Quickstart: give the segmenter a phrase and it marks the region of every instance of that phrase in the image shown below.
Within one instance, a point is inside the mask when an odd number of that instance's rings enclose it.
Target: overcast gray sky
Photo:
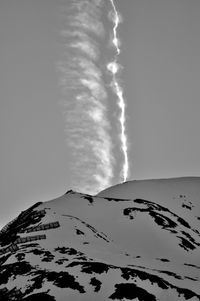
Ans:
[[[118,34],[122,42],[120,59],[123,69],[121,82],[127,102],[127,132],[130,144],[129,154],[130,168],[130,179],[160,178],[186,176],[200,176],[200,147],[199,136],[200,120],[199,116],[200,108],[200,21],[199,17],[200,7],[200,0],[116,0],[115,5],[125,20],[119,27]],[[58,75],[55,70],[55,62],[59,60],[59,55],[61,50],[58,32],[62,27],[58,21],[57,12],[59,1],[49,0],[1,0],[0,5],[0,133],[1,140],[0,157],[0,227],[35,202],[49,200],[62,194],[69,189],[70,170],[69,165],[70,155],[69,150],[66,146],[62,108],[58,103],[61,97],[58,85]],[[61,5],[66,2],[60,0]]]

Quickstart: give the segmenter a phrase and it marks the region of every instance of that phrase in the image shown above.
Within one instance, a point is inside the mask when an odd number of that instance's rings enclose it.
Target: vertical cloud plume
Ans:
[[[62,75],[60,82],[63,97],[62,108],[65,124],[66,141],[71,151],[71,188],[83,193],[96,194],[113,184],[115,159],[113,153],[113,145],[111,131],[111,123],[107,115],[108,105],[107,106],[108,91],[105,89],[110,85],[105,85],[101,61],[101,52],[97,38],[102,40],[105,36],[105,31],[104,26],[100,19],[103,1],[99,0],[72,0],[71,7],[67,7],[67,11],[71,14],[65,15],[65,19],[68,29],[63,29],[60,33],[65,41],[64,45],[65,49],[65,60],[62,60],[57,66]],[[117,62],[117,58],[120,53],[120,42],[117,36],[117,30],[118,26],[121,21],[121,17],[117,11],[113,1],[111,0],[112,8],[109,14],[109,17],[113,23],[112,32],[113,36],[112,43],[116,52],[113,62],[107,63],[107,69],[112,73],[112,78],[110,86],[117,96],[117,104],[120,111],[120,115],[118,119],[120,126],[120,147],[122,151],[124,160],[121,175],[123,181],[126,181],[128,174],[128,156],[127,141],[125,125],[125,103],[123,95],[123,91],[118,82],[116,76],[120,69],[120,65]]]
[[[102,76],[101,68],[99,68],[99,60],[100,52],[97,41],[94,38],[94,34],[98,37],[104,35],[104,29],[103,25],[100,21],[100,11],[101,1],[73,1],[69,16],[66,16],[67,24],[70,29],[62,30],[61,34],[67,41],[65,48],[67,51],[66,60],[59,63],[58,67],[62,74],[61,80],[62,90],[64,98],[62,104],[65,121],[65,128],[67,144],[71,149],[72,158],[71,171],[71,188],[84,193],[95,194],[112,185],[114,157],[112,141],[110,137],[111,126],[107,116],[107,109],[106,105],[107,93]]]
[[[112,42],[115,48],[117,53],[113,62],[111,62],[107,65],[107,69],[112,73],[113,77],[111,84],[111,86],[116,94],[118,99],[117,103],[120,110],[120,114],[119,118],[120,126],[121,131],[120,134],[121,149],[123,153],[124,161],[121,173],[122,178],[124,182],[127,180],[129,171],[128,150],[127,142],[126,127],[126,114],[125,110],[126,106],[125,101],[123,94],[123,90],[119,84],[117,80],[116,75],[118,72],[120,68],[119,64],[117,62],[117,57],[119,56],[120,52],[120,41],[118,38],[117,33],[117,29],[122,19],[121,15],[118,12],[115,6],[114,1],[115,0],[110,0],[112,7],[113,10],[109,13],[109,16],[111,20],[114,24],[113,29],[113,35]]]

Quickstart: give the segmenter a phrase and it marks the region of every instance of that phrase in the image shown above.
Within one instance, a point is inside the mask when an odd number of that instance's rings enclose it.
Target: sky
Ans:
[[[200,108],[199,96],[200,92],[200,22],[199,18],[200,4],[199,0],[115,0],[115,6],[124,19],[118,29],[118,35],[121,41],[119,61],[123,68],[120,74],[120,83],[123,88],[126,101],[126,129],[129,145],[129,180],[194,176],[200,176],[200,162],[199,158],[200,148],[199,136],[200,120],[199,116]],[[60,196],[70,189],[70,180],[72,172],[70,168],[71,153],[66,143],[65,123],[63,115],[61,88],[58,84],[59,78],[56,63],[63,58],[64,42],[59,35],[60,30],[65,29],[65,22],[60,20],[58,7],[67,3],[62,0],[57,1],[49,0],[1,0],[0,5],[0,133],[1,140],[0,157],[0,227],[37,201],[45,201]],[[116,104],[113,97],[108,104],[108,115],[112,120]],[[118,148],[114,154],[118,161],[122,160]],[[112,136],[116,136],[117,129],[113,126]]]

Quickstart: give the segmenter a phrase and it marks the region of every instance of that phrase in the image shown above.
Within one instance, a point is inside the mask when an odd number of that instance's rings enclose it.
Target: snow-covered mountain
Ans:
[[[0,235],[0,300],[33,300],[80,301],[132,300],[147,301],[200,300],[200,179],[191,177],[160,180],[151,180],[131,181],[111,187],[94,196],[69,191],[64,195],[50,201],[37,203],[21,213],[1,230]]]

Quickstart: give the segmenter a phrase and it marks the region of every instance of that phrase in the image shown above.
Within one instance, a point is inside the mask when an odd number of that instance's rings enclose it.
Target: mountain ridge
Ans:
[[[197,198],[200,193],[200,179],[177,179],[173,181],[165,180],[161,186],[160,180],[152,180],[136,182],[128,182],[111,187],[94,196],[75,192],[71,190],[56,199],[44,202],[38,202],[18,215],[15,219],[2,228],[0,235],[0,300],[36,300],[39,296],[46,300],[66,300],[149,300],[188,300],[193,301],[200,300],[200,266],[199,262],[200,254],[200,222],[198,218],[200,214]]]

